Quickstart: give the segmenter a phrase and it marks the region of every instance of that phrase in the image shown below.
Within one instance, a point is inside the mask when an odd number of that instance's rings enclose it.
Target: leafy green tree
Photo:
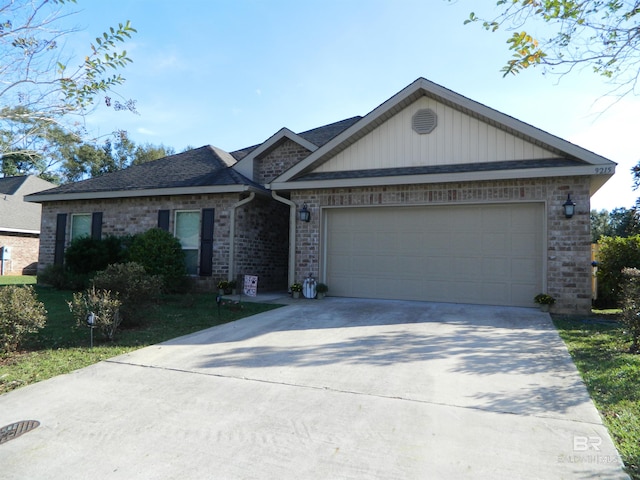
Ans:
[[[110,92],[125,80],[118,72],[132,62],[120,45],[136,31],[129,22],[110,28],[89,45],[83,60],[72,66],[63,53],[64,38],[74,32],[70,29],[61,28],[62,19],[74,13],[67,10],[68,5],[77,0],[13,0],[0,3],[0,79],[0,161],[3,165],[1,170],[5,175],[11,172],[44,174],[52,168],[51,162],[60,161],[58,145],[51,135],[60,140],[64,135],[83,136],[80,119],[94,108],[98,96]],[[135,101],[113,102],[113,108],[135,111]]]
[[[635,235],[640,234],[640,225],[636,209],[628,209],[621,207],[610,211],[604,210],[599,211],[591,210],[591,222],[592,242],[595,243],[602,237],[621,237],[625,238]]]
[[[640,58],[638,51],[640,44],[639,22],[640,16],[640,3],[636,0],[498,0],[496,4],[500,12],[495,16],[488,18],[471,13],[465,23],[479,23],[488,31],[495,32],[504,27],[512,32],[506,41],[512,56],[502,68],[503,75],[516,74],[532,66],[543,65],[560,73],[567,73],[575,68],[585,66],[614,82],[614,90],[621,96],[634,92],[640,70]],[[548,37],[543,37],[546,31],[551,33]]]
[[[72,182],[94,177],[119,170],[135,165],[158,159],[174,153],[173,148],[162,145],[156,146],[151,144],[137,145],[127,137],[126,132],[122,131],[115,133],[115,142],[108,138],[103,145],[98,145],[86,143],[78,144],[66,150],[64,154],[66,159],[60,168],[60,173],[63,183]]]
[[[158,145],[158,146],[147,143],[146,144],[137,146],[135,151],[133,160],[130,164],[136,165],[159,159],[171,155],[175,154],[175,149],[171,147],[167,147],[162,144]]]

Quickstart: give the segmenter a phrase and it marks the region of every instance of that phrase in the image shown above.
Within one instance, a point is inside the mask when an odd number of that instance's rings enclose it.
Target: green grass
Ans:
[[[66,302],[72,299],[72,293],[59,291],[44,287],[36,287],[38,299],[44,303],[48,313],[47,325],[38,333],[27,338],[18,353],[0,358],[0,394],[33,383],[75,370],[114,356],[200,330],[279,307],[273,304],[243,303],[241,310],[232,305],[221,305],[219,316],[214,294],[167,295],[159,305],[150,309],[140,324],[119,330],[113,342],[103,339],[98,330],[94,330],[94,347],[90,349],[90,331],[88,327],[76,327]]]
[[[0,286],[5,285],[19,285],[32,284],[36,284],[37,278],[36,276],[0,276]]]
[[[615,313],[585,318],[554,316],[554,322],[567,346],[592,398],[604,421],[624,462],[630,476],[635,480],[640,480],[640,355],[629,354],[630,339],[623,329],[616,321]]]

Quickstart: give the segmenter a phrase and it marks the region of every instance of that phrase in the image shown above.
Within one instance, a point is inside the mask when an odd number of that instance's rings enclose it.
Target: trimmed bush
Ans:
[[[122,320],[128,325],[137,324],[147,310],[148,305],[158,300],[163,287],[163,279],[158,275],[148,275],[142,265],[134,262],[110,265],[103,271],[97,273],[93,280],[93,284],[96,289],[118,292],[118,297],[122,304],[120,309]]]
[[[170,292],[181,291],[186,282],[185,254],[178,239],[165,230],[155,228],[134,236],[128,250],[129,261],[141,264],[149,275],[161,275],[166,290]]]
[[[87,316],[92,312],[94,316],[94,322],[95,328],[98,328],[105,338],[112,341],[121,322],[120,308],[122,304],[118,297],[117,293],[106,290],[97,290],[94,286],[84,292],[78,292],[74,293],[72,301],[68,303],[70,309],[78,327],[86,326]]]
[[[628,331],[632,338],[632,344],[629,350],[633,353],[640,353],[640,270],[636,268],[625,268],[622,272],[623,277],[622,290],[622,314],[621,318]]]
[[[48,265],[43,272],[43,273],[38,276],[38,283],[49,285],[59,290],[71,290],[76,291],[85,289],[89,286],[91,278],[93,274],[87,273],[83,274],[73,273],[66,266],[60,265]]]
[[[16,350],[27,334],[36,332],[45,326],[47,313],[43,304],[39,302],[32,286],[6,286],[0,288],[0,353],[8,353]]]
[[[118,237],[110,236],[99,240],[86,236],[74,239],[65,252],[65,264],[73,274],[89,274],[105,269],[108,265],[124,261],[125,257],[125,253],[122,247],[122,242]]]
[[[618,237],[603,237],[599,242],[598,282],[598,297],[597,306],[604,308],[610,308],[620,306],[622,298],[623,268],[640,268],[640,235],[626,238]]]

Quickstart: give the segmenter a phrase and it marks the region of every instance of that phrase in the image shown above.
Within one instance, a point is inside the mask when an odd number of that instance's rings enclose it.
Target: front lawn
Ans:
[[[640,480],[640,355],[629,354],[630,338],[616,321],[616,315],[608,314],[584,318],[576,317],[554,316],[554,322],[562,338],[566,344],[591,396],[603,419],[624,462],[630,476],[635,480]]]
[[[233,305],[222,305],[219,314],[215,294],[204,294],[171,295],[164,297],[162,303],[149,312],[146,319],[139,325],[119,330],[113,343],[103,340],[98,331],[94,330],[94,347],[90,349],[90,331],[88,327],[76,327],[66,302],[71,300],[72,293],[45,287],[36,287],[38,299],[44,303],[48,313],[47,325],[40,332],[29,337],[19,352],[0,358],[0,394],[20,387],[75,370],[114,356],[200,330],[279,307],[280,305],[243,302],[240,309]]]

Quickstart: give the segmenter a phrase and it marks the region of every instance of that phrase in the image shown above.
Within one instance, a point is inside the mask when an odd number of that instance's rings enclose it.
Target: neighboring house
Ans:
[[[213,281],[243,273],[259,275],[259,289],[282,289],[311,275],[329,285],[331,295],[341,296],[523,306],[533,306],[534,295],[545,291],[557,298],[557,311],[584,313],[591,309],[590,198],[614,173],[616,163],[421,78],[366,115],[298,134],[284,128],[259,145],[230,153],[206,146],[143,165],[31,196],[29,200],[43,203],[40,267],[62,262],[65,245],[78,233],[95,235],[134,233],[157,225],[176,234],[189,254],[191,272],[198,278]],[[576,213],[567,219],[563,206],[570,194]],[[300,209],[310,211],[309,222],[299,220]]]
[[[56,187],[51,183],[34,176],[16,176],[0,178],[0,275],[35,275],[37,270],[41,216],[41,205],[25,202],[23,196]]]

